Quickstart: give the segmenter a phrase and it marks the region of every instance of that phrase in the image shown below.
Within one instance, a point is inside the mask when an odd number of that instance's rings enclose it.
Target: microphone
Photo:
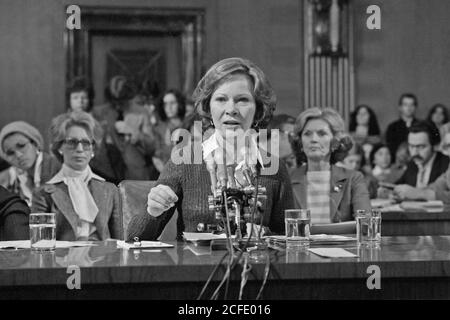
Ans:
[[[213,157],[210,155],[205,159],[206,165],[206,167],[210,175],[211,186],[211,190],[214,196],[216,196],[217,179],[216,172],[217,166],[215,162]]]
[[[219,183],[219,186],[222,188],[226,188],[228,184],[227,170],[225,164],[218,164],[217,167],[217,175]]]
[[[226,165],[228,181],[230,181],[230,187],[232,188],[236,188],[235,174],[235,170],[236,164]]]

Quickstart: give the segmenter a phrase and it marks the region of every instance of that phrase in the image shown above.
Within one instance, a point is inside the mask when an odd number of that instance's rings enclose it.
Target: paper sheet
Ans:
[[[311,248],[307,250],[309,251],[320,256],[328,258],[347,258],[358,257],[358,256],[348,251],[341,248]]]
[[[30,240],[18,240],[14,241],[0,241],[0,249],[29,249],[31,246]],[[80,242],[74,241],[75,242],[67,241],[56,241],[56,248],[66,248],[77,247],[94,246],[95,244],[89,242],[81,241]]]
[[[377,198],[375,199],[370,200],[372,209],[373,208],[382,208],[387,207],[393,204],[393,200],[389,199],[388,199]]]
[[[142,241],[140,242],[140,246],[135,245],[134,243],[130,243],[120,240],[117,241],[117,246],[118,248],[131,249],[148,249],[169,248],[173,248],[174,246],[175,245],[165,243],[158,241]]]
[[[187,232],[183,232],[183,235],[186,241],[204,241],[218,239],[222,239],[226,238],[226,234],[221,234],[205,233]]]

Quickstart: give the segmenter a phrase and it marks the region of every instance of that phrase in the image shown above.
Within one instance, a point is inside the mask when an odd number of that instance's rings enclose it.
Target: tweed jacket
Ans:
[[[69,194],[67,185],[62,182],[54,184],[47,184],[37,188],[33,195],[32,208],[32,212],[49,212],[56,213],[56,239],[61,240],[72,241],[76,240],[76,233],[78,221],[78,216],[73,207]],[[122,239],[123,233],[122,215],[118,188],[114,184],[94,179],[91,179],[88,185],[90,191],[98,208],[99,211],[94,222],[96,228],[96,232],[99,240],[105,240],[109,238],[118,239]]]

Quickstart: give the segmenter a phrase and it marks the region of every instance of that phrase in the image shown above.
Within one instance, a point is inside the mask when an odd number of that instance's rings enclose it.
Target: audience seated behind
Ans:
[[[409,130],[408,139],[409,151],[411,158],[406,170],[401,178],[395,184],[407,184],[411,186],[421,188],[425,187],[433,182],[446,171],[449,165],[450,159],[435,149],[440,142],[441,141],[439,132],[433,125],[426,121],[422,121],[411,126]]]
[[[170,157],[173,146],[177,142],[172,140],[172,133],[177,129],[182,127],[186,111],[186,100],[183,94],[179,90],[171,89],[163,93],[156,107],[158,117],[158,121],[154,129],[157,140],[157,149],[153,158],[153,162],[158,171],[161,172]]]
[[[370,160],[371,168],[370,172],[377,181],[382,182],[394,183],[399,177],[393,175],[391,163],[391,156],[389,150],[387,146],[381,143],[374,145],[372,150],[370,154]]]
[[[273,116],[267,127],[267,134],[268,140],[267,145],[268,149],[267,151],[276,155],[282,160],[284,161],[289,171],[297,167],[296,157],[293,151],[292,144],[292,139],[294,128],[295,118],[286,114],[279,114]],[[278,143],[278,150],[271,150],[272,141],[274,138]]]
[[[114,76],[105,91],[108,102],[102,105],[94,106],[92,113],[102,126],[104,132],[104,136],[92,164],[93,171],[102,176],[107,180],[116,184],[125,179],[144,180],[151,180],[156,179],[158,173],[151,160],[155,151],[156,138],[153,133],[148,111],[143,105],[139,104],[140,98],[138,94],[136,85],[122,76]]]
[[[343,120],[336,110],[331,108],[310,108],[301,113],[295,123],[295,151],[297,155],[298,163],[306,163],[291,173],[293,189],[298,208],[307,208],[311,210],[311,224],[334,223],[353,220],[356,210],[371,210],[368,190],[362,173],[337,166],[337,162],[344,159],[348,152],[352,147],[352,139],[346,134]]]
[[[364,177],[369,193],[370,200],[377,197],[378,183],[377,179],[370,174],[372,173],[364,171],[364,164],[365,160],[364,155],[364,151],[361,146],[355,143],[348,153],[346,157],[341,161],[336,164],[347,169],[361,172],[364,176]]]
[[[395,187],[394,192],[395,197],[399,200],[442,200],[445,204],[450,205],[450,165],[446,172],[444,173],[426,188],[415,188],[409,185],[399,185]],[[450,131],[443,136],[442,142],[444,152],[450,153]]]
[[[66,95],[67,107],[68,112],[75,111],[80,111],[91,112],[95,95],[92,86],[88,82],[86,78],[82,77],[75,77],[72,81],[66,91]]]
[[[30,205],[32,201],[32,194],[35,189],[47,181],[60,169],[61,165],[57,159],[43,151],[44,142],[42,136],[36,128],[29,124],[23,121],[16,121],[8,124],[0,131],[0,153],[9,163],[12,166],[0,172],[0,185],[4,187],[11,192],[17,194]]]
[[[359,144],[364,150],[365,163],[369,164],[370,153],[374,145],[381,142],[381,133],[376,115],[374,111],[367,105],[359,105],[350,115],[349,128],[349,132],[353,139],[355,143]]]
[[[439,132],[442,138],[444,136],[445,132],[443,132],[443,125],[449,122],[449,116],[447,107],[444,105],[439,103],[434,105],[430,108],[428,115],[426,119],[428,122],[432,123]]]
[[[448,124],[443,125],[441,129],[441,135],[442,139],[441,144],[439,150],[445,155],[450,157],[450,123],[446,123]]]
[[[419,121],[415,118],[415,114],[418,106],[418,102],[417,98],[414,94],[410,93],[404,93],[399,97],[398,108],[400,117],[401,118],[393,122],[388,125],[385,136],[385,140],[391,154],[391,159],[395,162],[396,151],[400,144],[407,141],[409,130],[410,127]]]
[[[30,210],[25,201],[21,199],[18,195],[12,193],[0,186],[0,241],[17,240],[24,240],[29,239],[29,216]]]
[[[110,238],[122,239],[123,235],[122,217],[119,192],[116,186],[108,182],[91,171],[89,164],[96,150],[95,146],[100,140],[102,135],[100,127],[90,114],[83,112],[64,113],[53,120],[50,130],[52,151],[57,158],[63,162],[62,169],[44,185],[36,189],[33,197],[32,212],[52,212],[56,214],[56,239],[69,241],[80,240],[105,240]]]

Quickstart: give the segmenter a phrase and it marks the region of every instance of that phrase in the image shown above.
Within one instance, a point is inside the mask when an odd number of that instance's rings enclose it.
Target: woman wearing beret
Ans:
[[[122,239],[122,218],[118,188],[111,183],[105,182],[103,178],[93,173],[89,165],[90,160],[94,157],[95,147],[102,135],[100,126],[89,113],[82,112],[64,113],[53,120],[50,130],[52,138],[51,150],[63,163],[61,170],[46,183],[34,192],[32,207],[32,212],[56,212],[56,239],[69,241],[80,240],[105,240],[109,238]]]
[[[317,224],[332,223],[352,220],[356,210],[371,210],[368,190],[362,173],[336,166],[335,163],[344,159],[348,152],[352,147],[352,140],[344,131],[344,122],[340,115],[333,108],[310,108],[301,113],[296,120],[295,129],[295,141],[294,145],[299,163],[305,163],[300,167],[295,169],[291,174],[293,189],[297,205],[301,208],[311,209],[311,224]]]
[[[0,150],[1,156],[9,162],[12,167],[0,172],[0,185],[12,192],[17,194],[31,206],[32,194],[35,189],[47,181],[60,169],[61,165],[57,159],[42,151],[43,149],[43,138],[37,129],[31,125],[23,121],[16,121],[8,124],[0,131]]]
[[[194,232],[209,224],[217,224],[216,216],[208,210],[208,197],[216,187],[224,186],[220,176],[216,179],[216,175],[211,169],[216,158],[220,153],[226,141],[226,133],[246,132],[250,129],[264,128],[271,117],[276,105],[276,97],[263,72],[250,61],[239,58],[228,58],[220,61],[211,67],[200,81],[194,93],[196,110],[205,118],[207,123],[215,128],[215,132],[200,145],[200,161],[191,163],[174,163],[173,158],[168,161],[155,186],[148,195],[147,214],[135,217],[130,223],[128,230],[130,237],[137,236],[143,239],[157,239],[176,209],[178,213],[178,237],[180,238],[183,231]],[[291,186],[286,167],[280,161],[278,170],[274,173],[260,175],[258,184],[266,188],[267,201],[264,202],[262,210],[262,226],[275,233],[284,233],[284,210],[294,206]],[[238,166],[243,163],[244,155],[243,149],[238,149],[234,158],[229,159],[237,165],[234,174],[228,171],[228,184],[245,186],[242,169]],[[253,139],[246,151],[252,170],[262,163],[260,149]]]

